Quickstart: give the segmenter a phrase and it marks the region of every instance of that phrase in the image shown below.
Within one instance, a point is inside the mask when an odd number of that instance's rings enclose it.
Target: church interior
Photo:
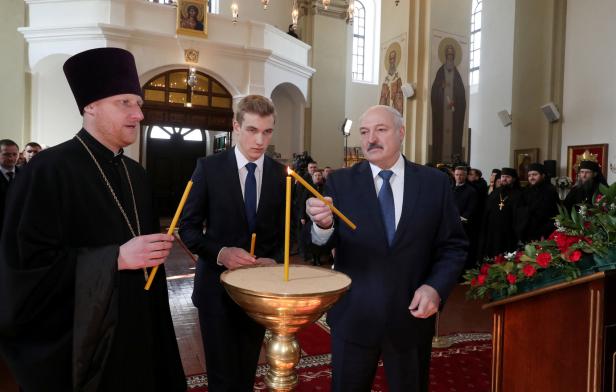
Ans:
[[[493,168],[511,167],[521,171],[530,161],[544,163],[550,177],[570,177],[582,154],[594,157],[609,184],[616,182],[616,113],[613,94],[616,82],[606,76],[615,68],[616,4],[613,0],[313,0],[25,0],[7,0],[0,18],[0,71],[4,83],[0,93],[0,127],[2,138],[14,140],[21,148],[33,140],[47,149],[73,137],[83,124],[61,66],[72,55],[95,47],[124,47],[134,55],[144,98],[142,129],[136,143],[125,148],[125,154],[143,165],[150,177],[163,228],[168,226],[197,159],[233,147],[232,119],[235,106],[245,95],[260,94],[270,98],[276,108],[276,123],[267,154],[287,165],[305,151],[323,168],[343,169],[363,160],[358,124],[363,111],[376,104],[392,106],[402,115],[406,132],[401,148],[405,158],[418,164],[464,165],[481,170],[487,182]],[[497,306],[465,299],[466,286],[458,285],[440,316],[438,334],[465,345],[468,360],[464,365],[475,369],[456,378],[454,386],[432,378],[454,379],[441,367],[431,378],[431,391],[505,391],[512,376],[510,364],[491,360],[504,348],[491,340],[507,314],[508,300]],[[192,253],[176,243],[168,262],[167,275],[172,315],[186,377],[190,375],[189,390],[204,391],[204,359],[197,318],[190,298],[195,267]],[[596,384],[614,392],[614,372],[608,386],[602,369],[612,369],[614,358],[595,349],[588,358],[588,371],[579,390],[591,391]],[[601,326],[616,325],[616,319],[603,318],[596,302],[591,302],[588,309],[596,309],[588,340],[605,333]],[[0,365],[0,391],[17,391],[7,368]],[[187,22],[190,4],[201,4],[196,22]],[[525,339],[508,330],[498,332],[502,339]],[[552,390],[549,383],[538,382],[535,390]],[[311,264],[299,254],[292,257],[294,263]],[[318,386],[298,390],[329,390],[326,383]],[[387,390],[386,383],[377,384],[374,390]],[[519,364],[514,371],[533,371]],[[447,354],[444,348],[433,367]]]

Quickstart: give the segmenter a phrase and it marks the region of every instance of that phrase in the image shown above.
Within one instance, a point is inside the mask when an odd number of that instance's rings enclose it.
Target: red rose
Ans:
[[[525,276],[530,277],[534,276],[536,273],[536,269],[530,264],[528,264],[523,267],[523,272]]]
[[[583,223],[583,227],[586,229],[589,229],[591,227],[591,223],[587,221]]]
[[[477,278],[478,285],[482,285],[484,284],[486,279],[486,275],[480,274]]]
[[[595,200],[595,204],[600,202],[603,199],[604,195],[600,194],[598,194]]]
[[[480,271],[480,273],[487,276],[490,265],[485,263],[481,266]]]
[[[517,279],[516,275],[509,273],[507,276],[507,280],[511,285],[515,284]]]
[[[502,254],[497,256],[494,259],[494,263],[497,264],[502,264],[506,262],[505,258]]]
[[[525,255],[523,251],[517,251],[514,258],[514,262],[516,263],[520,263],[521,256]]]
[[[477,278],[475,277],[471,279],[470,284],[472,286],[477,286]]]
[[[536,261],[538,265],[542,267],[543,268],[547,268],[552,258],[550,254],[551,253],[542,253],[538,255],[537,256]]]
[[[582,255],[582,253],[580,250],[576,250],[569,256],[569,260],[574,263],[579,261]]]

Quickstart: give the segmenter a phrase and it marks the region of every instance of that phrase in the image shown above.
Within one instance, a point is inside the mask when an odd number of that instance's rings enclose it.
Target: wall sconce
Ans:
[[[327,10],[331,2],[331,0],[322,0],[323,7],[326,11]]]
[[[297,28],[299,12],[297,5],[295,2],[291,15],[292,19],[292,26],[294,30]]]
[[[354,0],[349,0],[349,4],[347,10],[347,20],[346,18],[347,23],[351,24],[353,23],[354,11]]]
[[[270,0],[261,0],[261,5],[262,3],[264,11],[266,8],[267,10]]]
[[[231,4],[232,22],[235,25],[237,23],[239,16],[239,8],[238,4],[234,2],[234,3]]]

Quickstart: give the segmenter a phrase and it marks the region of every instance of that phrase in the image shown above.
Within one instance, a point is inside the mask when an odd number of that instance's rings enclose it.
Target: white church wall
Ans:
[[[479,168],[488,176],[491,169],[509,166],[510,156],[511,136],[509,127],[504,127],[498,118],[497,113],[502,110],[507,110],[511,113],[512,99],[513,57],[515,10],[515,2],[511,1],[491,0],[483,0],[480,80],[477,93],[471,94],[470,100],[469,125],[471,129],[471,166]]]
[[[17,32],[17,28],[23,26],[25,22],[25,4],[21,1],[10,1],[3,4],[3,9],[0,15],[0,47],[2,51],[0,58],[0,75],[2,75],[2,88],[0,92],[0,138],[9,138],[15,141],[22,149],[24,144],[30,141],[29,135],[24,135],[25,124],[24,122],[25,114],[24,110],[27,97],[26,92],[26,76],[24,72],[26,68],[25,53],[25,39]]]
[[[39,16],[50,5],[63,5],[75,3],[75,1],[61,1],[39,2],[31,0],[30,11],[37,15],[34,19],[41,24],[19,29],[29,43],[29,63],[33,73],[32,92],[32,133],[40,142],[51,145],[70,138],[81,125],[81,120],[62,71],[62,64],[70,55],[95,47],[111,46],[126,48],[135,55],[137,67],[142,85],[157,74],[173,68],[186,68],[190,65],[184,61],[184,50],[190,48],[200,51],[199,61],[195,66],[200,70],[216,78],[228,89],[236,101],[243,96],[254,93],[269,96],[275,87],[284,82],[296,85],[304,102],[308,93],[308,81],[314,70],[307,65],[309,46],[261,22],[246,21],[233,25],[229,17],[218,15],[210,15],[210,34],[208,40],[175,35],[175,7],[130,0],[123,2],[114,2],[106,17],[101,7],[107,0],[87,2],[77,1],[75,13],[64,19],[65,26],[59,25],[59,15],[52,14],[54,20],[48,22]],[[102,12],[97,23],[90,17],[92,24],[74,25],[91,12]],[[138,158],[138,142],[126,150],[132,158]],[[127,26],[105,23],[105,19],[114,22],[127,21]],[[147,23],[149,12],[156,24]],[[91,3],[91,10],[82,7]]]
[[[613,20],[616,13],[616,3],[612,0],[597,0],[592,2],[592,6],[584,0],[568,0],[567,4],[566,39],[564,77],[564,97],[562,114],[563,130],[560,168],[561,175],[565,175],[566,167],[567,146],[605,143],[609,143],[608,158],[608,183],[616,182],[616,168],[610,171],[609,164],[616,165],[616,113],[614,101],[614,87],[616,83],[610,76],[616,68],[616,47],[613,42],[616,35],[616,25]]]
[[[230,6],[235,1],[239,6],[239,21],[247,18],[269,24],[276,27],[282,31],[286,32],[291,21],[291,14],[293,3],[292,1],[278,0],[272,0],[265,11],[259,0],[244,1],[238,0],[219,0],[219,14],[231,17],[231,11]]]

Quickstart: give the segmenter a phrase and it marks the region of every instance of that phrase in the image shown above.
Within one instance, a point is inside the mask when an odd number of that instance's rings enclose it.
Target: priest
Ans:
[[[516,210],[521,194],[517,171],[512,168],[502,168],[500,175],[500,187],[494,189],[487,199],[483,216],[479,240],[479,248],[478,253],[481,260],[486,257],[491,257],[515,250],[518,242],[518,238],[514,229],[515,215]]]
[[[583,160],[580,164],[578,172],[578,178],[576,183],[564,200],[563,205],[569,213],[573,207],[582,204],[592,204],[593,197],[598,190],[600,184],[607,185],[606,181],[597,162],[589,160]]]
[[[554,218],[558,213],[558,207],[560,203],[558,193],[553,185],[546,181],[546,172],[544,166],[540,163],[531,163],[528,168],[527,172],[529,185],[523,191],[516,215],[516,226],[520,240],[525,243],[536,240],[545,239],[555,230],[554,222]]]
[[[44,151],[21,172],[7,201],[7,212],[0,250],[0,348],[22,391],[186,391],[186,385],[170,314],[164,268],[160,269],[149,292],[144,290],[146,269],[165,262],[174,237],[160,233],[145,172],[139,164],[124,155],[123,148],[134,142],[140,130],[142,94],[133,55],[125,50],[116,48],[98,48],[77,54],[65,61],[64,71],[83,118],[83,128],[72,139]]]

